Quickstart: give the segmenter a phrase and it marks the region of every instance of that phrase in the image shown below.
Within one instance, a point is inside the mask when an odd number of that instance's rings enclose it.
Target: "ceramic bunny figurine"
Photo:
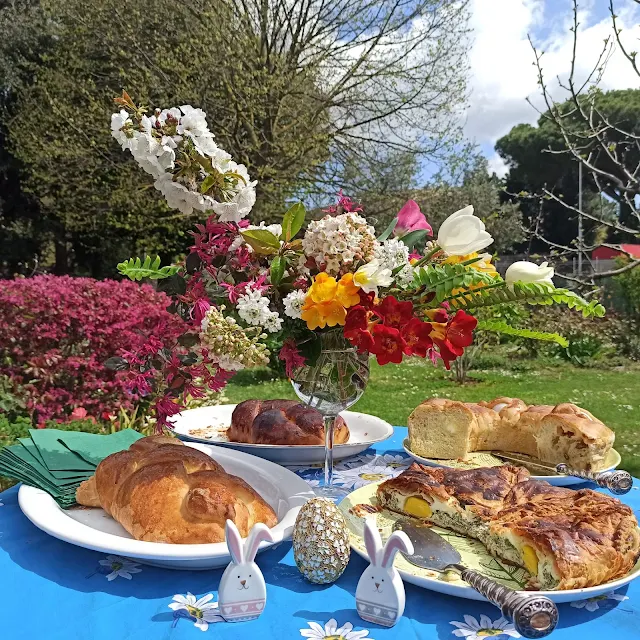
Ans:
[[[405,607],[405,592],[403,583],[398,571],[394,568],[393,563],[397,551],[402,551],[411,555],[414,550],[411,541],[404,532],[396,531],[390,536],[383,547],[380,535],[374,521],[367,519],[365,523],[364,538],[367,552],[371,562],[360,578],[356,591],[356,602],[358,614],[366,621],[389,627],[395,625],[402,615]]]
[[[253,526],[244,544],[237,528],[231,520],[227,520],[225,528],[226,541],[232,560],[223,573],[218,591],[219,611],[226,621],[236,622],[250,620],[258,617],[264,609],[266,601],[266,587],[264,578],[254,559],[261,541],[265,540],[273,541],[270,531],[264,524],[260,523]]]

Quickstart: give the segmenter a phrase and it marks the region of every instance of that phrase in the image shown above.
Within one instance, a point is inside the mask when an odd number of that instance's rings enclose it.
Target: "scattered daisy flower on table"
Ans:
[[[354,631],[353,626],[350,622],[346,622],[342,627],[338,627],[338,622],[334,619],[330,619],[323,628],[319,623],[308,621],[309,629],[300,629],[301,636],[315,640],[322,640],[326,639],[337,640],[359,640],[368,636],[369,630],[364,630]],[[371,637],[367,640],[373,640]]]
[[[590,612],[594,612],[600,608],[600,604],[606,604],[602,601],[610,600],[620,602],[630,599],[627,596],[613,592],[609,592],[599,596],[577,601],[571,602],[572,607],[580,609],[585,609]]]
[[[112,570],[106,575],[107,581],[113,581],[118,577],[122,577],[128,580],[132,580],[132,574],[140,573],[143,570],[139,568],[139,564],[122,557],[114,555],[107,555],[106,558],[99,561],[100,566]]]
[[[514,625],[505,618],[501,617],[494,621],[486,615],[482,614],[479,621],[474,617],[470,615],[464,615],[464,622],[451,621],[450,624],[458,628],[452,632],[454,636],[466,638],[468,640],[482,640],[487,637],[504,635],[516,638],[522,637],[515,629]]]
[[[186,595],[177,594],[172,597],[174,601],[167,606],[175,612],[184,611],[190,619],[194,620],[195,626],[203,631],[207,631],[209,624],[224,621],[224,618],[220,615],[217,602],[210,602],[213,598],[213,594],[210,593],[199,599],[188,591]],[[179,616],[179,612],[174,614]]]
[[[335,466],[334,471],[334,483],[353,489],[357,489],[371,483],[387,479],[398,475],[409,466],[407,459],[403,458],[403,462],[395,460],[395,456],[388,456],[392,459],[385,459],[385,456],[367,456],[363,464],[356,466],[341,463]]]

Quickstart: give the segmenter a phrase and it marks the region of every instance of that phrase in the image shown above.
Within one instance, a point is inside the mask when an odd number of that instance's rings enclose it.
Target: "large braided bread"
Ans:
[[[225,521],[231,518],[244,538],[255,523],[261,522],[272,528],[278,522],[273,510],[252,487],[240,478],[226,473],[224,469],[208,455],[168,436],[151,436],[137,441],[127,450],[110,455],[99,464],[94,475],[79,486],[76,493],[78,503],[86,506],[101,507],[125,528],[137,540],[183,544],[194,543],[213,543],[225,541]]]
[[[228,431],[229,441],[256,444],[285,445],[324,445],[324,427],[322,415],[315,409],[295,401],[287,400],[247,400],[237,405],[232,415],[231,425]],[[349,438],[349,430],[343,419],[339,417],[335,421],[334,443],[339,444],[346,443]]]

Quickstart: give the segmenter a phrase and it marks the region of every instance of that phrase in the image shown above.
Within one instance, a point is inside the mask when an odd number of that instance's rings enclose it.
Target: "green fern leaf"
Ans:
[[[137,281],[147,278],[156,280],[170,277],[179,271],[180,267],[175,265],[160,267],[161,261],[159,255],[152,261],[150,256],[146,256],[143,262],[139,257],[130,259],[118,264],[117,268],[120,274],[128,277],[132,280]]]
[[[463,309],[468,310],[508,303],[520,302],[532,305],[541,305],[564,304],[570,308],[582,312],[584,317],[602,317],[605,313],[604,307],[596,301],[588,302],[575,293],[566,289],[555,288],[547,284],[539,283],[516,283],[511,287],[498,281],[491,287],[486,287],[452,296],[447,299],[450,305],[455,309]]]
[[[556,333],[542,332],[518,328],[512,326],[503,321],[485,320],[478,321],[477,329],[482,330],[487,330],[507,335],[533,339],[543,341],[554,342],[565,348],[570,344],[566,338]]]
[[[422,287],[425,293],[436,292],[434,303],[439,303],[451,296],[456,289],[473,287],[481,284],[488,285],[502,281],[499,276],[491,274],[459,264],[443,264],[441,265],[430,265],[417,269],[414,275],[414,285]]]

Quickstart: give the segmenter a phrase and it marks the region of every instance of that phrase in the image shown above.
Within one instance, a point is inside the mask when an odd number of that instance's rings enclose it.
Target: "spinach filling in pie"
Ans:
[[[529,473],[523,468],[508,465],[470,470],[428,467],[415,463],[400,475],[380,484],[377,491],[379,506],[435,524],[481,541],[493,556],[526,569],[531,576],[527,589],[562,590],[595,586],[626,575],[634,566],[640,554],[640,532],[637,521],[631,509],[616,499],[588,489],[574,490],[553,486],[546,482],[529,479]]]

